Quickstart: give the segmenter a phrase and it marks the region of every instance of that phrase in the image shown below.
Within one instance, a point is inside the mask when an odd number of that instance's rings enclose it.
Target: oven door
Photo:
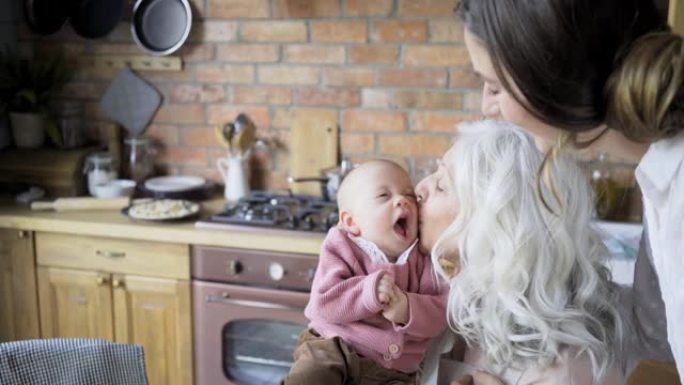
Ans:
[[[287,372],[292,364],[292,355],[297,343],[299,333],[305,328],[308,322],[303,313],[310,294],[284,290],[258,288],[200,281],[193,281],[195,361],[196,385],[277,385]]]

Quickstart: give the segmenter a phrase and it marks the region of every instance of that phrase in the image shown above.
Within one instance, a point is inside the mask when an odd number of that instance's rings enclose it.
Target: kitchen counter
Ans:
[[[262,231],[256,228],[247,228],[243,231],[198,229],[194,227],[194,221],[175,222],[146,222],[134,221],[117,211],[74,211],[70,212],[32,211],[25,205],[20,205],[9,202],[0,202],[0,228],[5,228],[118,238],[163,242],[276,251],[318,254],[324,237],[324,234],[289,233]],[[219,211],[224,205],[224,200],[216,199],[204,202],[202,216]]]

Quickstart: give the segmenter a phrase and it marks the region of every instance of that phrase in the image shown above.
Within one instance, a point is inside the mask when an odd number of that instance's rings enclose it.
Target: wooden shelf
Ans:
[[[84,55],[79,57],[79,65],[86,68],[91,67],[95,69],[120,69],[128,67],[134,70],[155,71],[181,71],[183,68],[183,63],[181,57],[159,57],[140,55]]]

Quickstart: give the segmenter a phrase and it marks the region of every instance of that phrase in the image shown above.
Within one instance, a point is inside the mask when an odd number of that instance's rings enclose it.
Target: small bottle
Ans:
[[[153,153],[150,140],[147,138],[129,138],[124,141],[125,146],[124,165],[124,175],[128,178],[137,182],[139,186],[147,179],[153,175],[154,168]]]
[[[595,214],[598,219],[608,219],[612,217],[617,203],[617,186],[612,177],[611,168],[612,167],[608,160],[608,155],[604,153],[600,153],[597,161],[595,161],[591,171],[591,184],[595,193]]]

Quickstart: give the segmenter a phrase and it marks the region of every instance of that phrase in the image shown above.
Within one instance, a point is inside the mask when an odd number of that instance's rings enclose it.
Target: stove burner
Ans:
[[[337,204],[316,197],[301,195],[294,195],[290,193],[272,193],[261,191],[254,191],[248,196],[231,205],[227,205],[223,211],[210,217],[208,221],[222,223],[285,229],[315,232],[326,232],[338,222]]]

